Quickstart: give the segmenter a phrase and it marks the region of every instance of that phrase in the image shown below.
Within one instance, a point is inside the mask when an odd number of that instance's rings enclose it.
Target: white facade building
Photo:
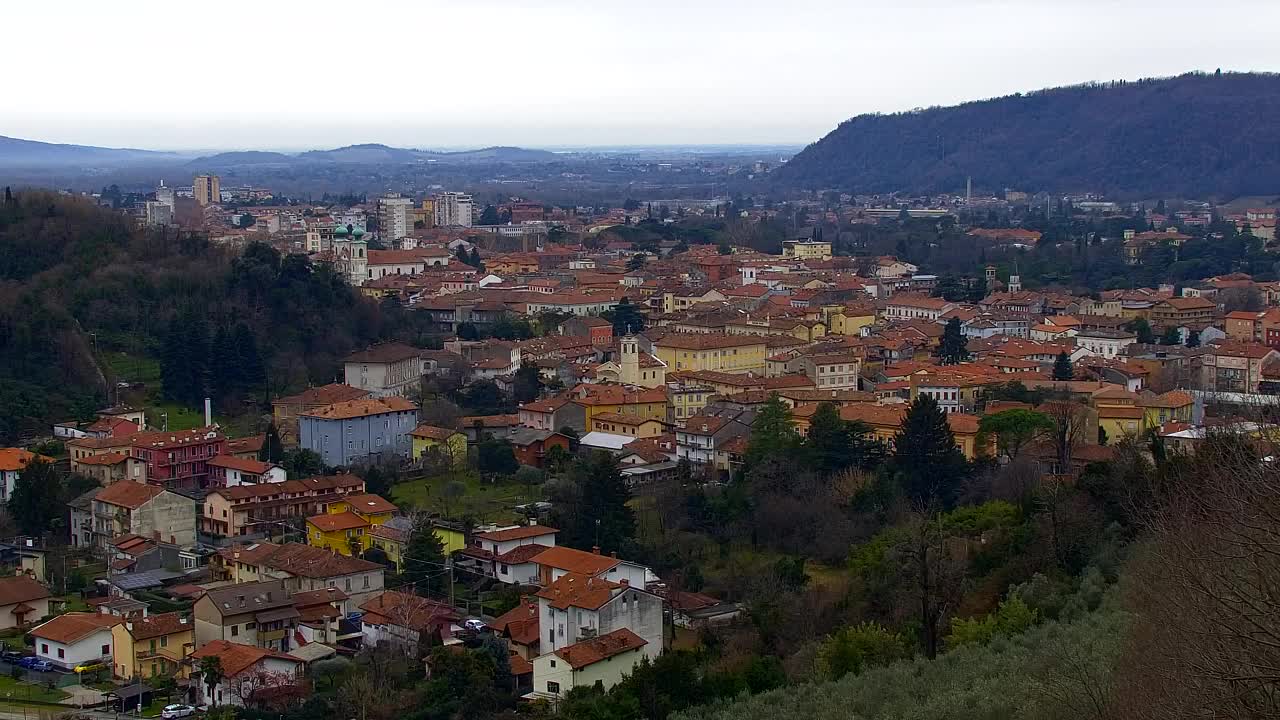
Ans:
[[[408,236],[413,228],[411,212],[413,208],[413,199],[402,197],[398,194],[390,194],[378,199],[378,219],[380,236],[385,241],[393,241]]]
[[[435,218],[437,227],[471,227],[473,222],[473,200],[470,195],[456,192],[439,193],[434,198]]]

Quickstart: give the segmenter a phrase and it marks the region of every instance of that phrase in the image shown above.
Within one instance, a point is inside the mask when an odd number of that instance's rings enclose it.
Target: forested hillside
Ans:
[[[888,115],[870,114],[852,118],[793,158],[775,176],[783,186],[807,189],[835,188],[852,192],[935,191],[963,192],[967,178],[972,176],[975,187],[992,193],[1008,188],[1038,191],[1102,191],[1141,197],[1168,195],[1231,197],[1280,191],[1280,146],[1274,132],[1280,113],[1280,74],[1190,74],[1174,78],[1057,88],[946,107]]]
[[[108,398],[108,390],[117,381],[106,358],[119,357],[163,367],[172,387],[165,388],[165,397],[194,407],[208,393],[223,407],[265,397],[267,386],[276,391],[334,380],[342,356],[392,333],[412,333],[407,314],[363,298],[324,266],[259,245],[250,246],[242,255],[213,246],[200,236],[138,229],[124,216],[81,200],[42,192],[8,194],[0,207],[0,409],[0,443],[11,442],[19,432],[48,431],[48,422],[92,415]]]

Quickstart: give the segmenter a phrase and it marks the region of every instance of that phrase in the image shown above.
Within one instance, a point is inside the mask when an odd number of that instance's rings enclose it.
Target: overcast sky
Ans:
[[[58,142],[165,149],[250,148],[299,149],[369,142],[418,147],[811,142],[853,114],[944,104],[1084,81],[1171,75],[1194,69],[1280,70],[1280,0],[1144,1],[1114,0],[1022,0],[1015,2],[945,2],[930,0],[459,0],[157,1],[10,0],[0,10],[6,66],[0,112],[0,135]]]

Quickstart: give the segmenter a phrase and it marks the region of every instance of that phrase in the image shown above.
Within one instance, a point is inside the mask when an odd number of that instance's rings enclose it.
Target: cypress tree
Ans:
[[[947,508],[952,504],[969,470],[968,462],[957,446],[945,414],[931,397],[920,395],[911,405],[902,423],[901,429],[895,438],[893,461],[893,468],[908,498],[917,503],[927,504],[937,501]]]
[[[939,346],[935,354],[941,364],[946,365],[958,364],[969,359],[969,354],[967,350],[967,342],[964,336],[959,318],[953,316],[945,326],[944,333]]]
[[[1073,367],[1068,356],[1064,350],[1058,354],[1053,367],[1052,376],[1055,381],[1069,381],[1073,379],[1074,375]]]

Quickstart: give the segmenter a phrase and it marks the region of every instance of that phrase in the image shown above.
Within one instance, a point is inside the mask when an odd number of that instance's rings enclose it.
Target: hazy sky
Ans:
[[[0,9],[6,67],[0,111],[0,134],[46,141],[155,148],[306,148],[370,142],[419,147],[461,146],[811,142],[852,115],[956,102],[1084,81],[1177,74],[1191,69],[1280,70],[1280,0],[1145,1],[1037,0],[994,2],[851,0],[529,0],[293,1],[7,0]]]

